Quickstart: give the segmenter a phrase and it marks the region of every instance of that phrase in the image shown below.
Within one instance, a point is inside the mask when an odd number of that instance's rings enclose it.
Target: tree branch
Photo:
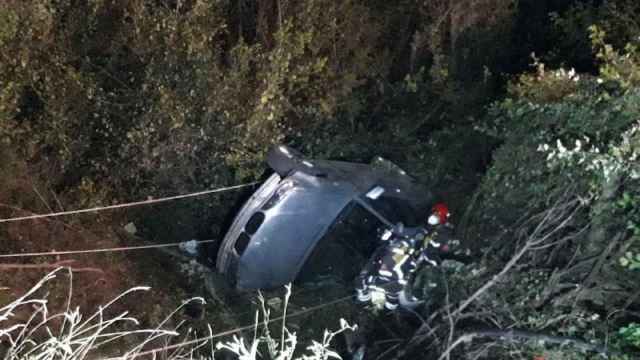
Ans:
[[[553,344],[563,346],[571,346],[578,350],[585,352],[595,352],[605,356],[610,355],[619,355],[618,353],[609,349],[605,346],[594,344],[578,339],[570,337],[556,336],[549,335],[542,333],[518,330],[486,330],[467,333],[461,336],[442,353],[438,360],[442,360],[449,356],[452,351],[458,346],[463,343],[468,343],[477,338],[493,338],[501,341],[512,342],[520,342],[518,343],[533,341],[531,342]]]

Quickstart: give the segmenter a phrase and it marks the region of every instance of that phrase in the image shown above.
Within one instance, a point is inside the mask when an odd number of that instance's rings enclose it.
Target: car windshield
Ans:
[[[329,278],[341,282],[351,282],[376,248],[380,231],[384,228],[384,224],[354,201],[346,208],[338,219],[317,245],[299,273],[298,281],[305,283],[318,281]]]

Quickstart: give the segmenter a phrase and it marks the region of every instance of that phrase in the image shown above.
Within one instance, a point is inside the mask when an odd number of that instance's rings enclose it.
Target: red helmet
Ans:
[[[438,203],[433,206],[432,211],[432,215],[436,216],[438,220],[438,224],[442,224],[447,223],[450,213],[448,208],[446,204],[442,203]]]

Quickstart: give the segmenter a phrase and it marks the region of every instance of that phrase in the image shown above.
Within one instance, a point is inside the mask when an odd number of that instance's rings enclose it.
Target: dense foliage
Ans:
[[[640,95],[636,78],[640,69],[635,46],[630,42],[621,53],[605,41],[605,34],[599,27],[591,27],[591,37],[600,68],[598,75],[578,74],[573,70],[546,70],[543,64],[537,63],[535,73],[522,75],[510,87],[510,96],[489,109],[482,130],[502,143],[493,154],[493,162],[478,189],[474,225],[464,230],[468,236],[476,236],[485,256],[483,264],[489,267],[501,266],[521,245],[522,234],[533,234],[540,226],[539,222],[531,222],[537,212],[559,207],[558,198],[565,202],[574,196],[580,203],[570,216],[557,212],[550,216],[566,217],[566,223],[548,235],[551,242],[532,251],[522,261],[526,268],[510,273],[508,284],[498,287],[509,295],[492,294],[496,303],[483,305],[498,311],[495,305],[508,307],[515,312],[520,308],[523,312],[513,320],[512,326],[534,329],[553,329],[560,333],[599,340],[611,329],[596,320],[604,317],[620,326],[620,346],[637,346],[636,323],[626,325],[625,320],[637,301],[637,241],[639,234],[637,205],[640,179],[638,156],[640,149],[639,135]],[[523,288],[513,287],[513,283],[523,284]],[[503,247],[493,254],[487,249],[497,249]],[[529,312],[536,308],[535,316]]]
[[[447,8],[408,2],[395,7],[381,3],[371,7],[359,2],[310,1],[297,4],[277,1],[251,2],[197,1],[160,2],[70,1],[52,2],[44,1],[6,2],[1,5],[2,27],[0,40],[2,92],[1,96],[3,145],[40,170],[51,188],[68,196],[75,205],[93,205],[118,200],[206,188],[259,177],[264,172],[263,157],[270,144],[287,142],[298,146],[307,153],[366,160],[378,152],[402,162],[419,160],[431,152],[424,144],[431,138],[427,135],[457,111],[451,102],[464,99],[437,88],[465,91],[458,82],[483,75],[481,71],[448,74],[447,67],[466,69],[467,65],[453,58],[455,49],[441,49],[450,41],[446,36],[458,36],[478,22],[486,25],[503,20],[496,15],[480,21],[455,9],[460,24],[445,32],[426,20],[447,16]],[[224,217],[216,203],[194,209],[175,209],[187,225],[179,231],[194,227],[193,217],[219,224]],[[488,12],[500,7],[501,2],[488,1]],[[438,86],[430,86],[430,73],[436,73]],[[486,86],[481,82],[470,82],[481,93]],[[469,96],[468,100],[481,104],[485,97]],[[492,61],[488,51],[479,62]],[[426,38],[437,35],[443,38],[435,42]]]
[[[542,233],[545,240],[519,258],[518,265],[472,304],[478,314],[468,325],[523,329],[596,341],[630,354],[639,347],[640,191],[640,51],[638,47],[640,7],[634,0],[585,1],[573,0],[340,1],[114,0],[11,0],[0,2],[0,214],[5,217],[60,208],[78,208],[207,189],[261,179],[265,173],[264,156],[270,145],[284,142],[312,156],[367,162],[376,154],[392,159],[451,204],[462,242],[476,261],[468,265],[446,270],[450,282],[445,298],[452,303],[463,302],[478,288],[491,281],[520,249]],[[241,195],[228,193],[201,201],[183,202],[122,213],[108,219],[81,218],[83,226],[102,226],[134,221],[148,239],[176,241],[220,236]],[[8,249],[21,248],[22,234],[14,227],[0,229],[0,243]],[[516,349],[520,355],[570,356],[534,345]],[[423,309],[423,315],[437,314],[440,304],[436,299]],[[504,346],[489,356],[507,356],[515,348]],[[428,348],[442,352],[455,332],[452,325],[448,342]],[[447,323],[448,318],[434,316],[432,320]],[[419,332],[405,346],[409,351]]]

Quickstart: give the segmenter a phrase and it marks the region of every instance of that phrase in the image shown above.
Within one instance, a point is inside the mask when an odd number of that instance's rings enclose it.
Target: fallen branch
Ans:
[[[566,228],[583,206],[578,199],[572,199],[572,193],[568,190],[564,195],[557,199],[553,206],[536,216],[524,221],[521,227],[524,243],[500,271],[459,305],[454,311],[450,312],[450,306],[445,306],[447,318],[454,323],[460,319],[466,309],[483,294],[498,283],[507,273],[513,269],[526,253],[541,246],[548,244],[549,240]],[[434,312],[430,318],[418,329],[407,343],[406,347],[398,353],[396,358],[400,358],[428,338],[433,336],[442,327],[438,325],[431,327],[430,323],[435,319],[439,312]],[[459,338],[447,348],[456,348],[465,338]],[[449,355],[445,350],[440,359],[446,359]],[[526,233],[534,224],[533,231]]]
[[[582,206],[576,206],[570,214],[563,221],[548,232],[542,236],[546,224],[556,215],[554,209],[549,210],[543,219],[530,236],[523,246],[509,261],[498,274],[495,275],[472,295],[464,301],[462,303],[452,314],[453,317],[457,316],[469,306],[474,301],[487,290],[495,285],[506,273],[510,271],[523,256],[532,248],[538,246],[543,243],[560,230],[564,228],[573,218],[573,217]]]
[[[609,349],[605,346],[590,343],[576,338],[550,335],[528,331],[518,330],[483,330],[464,334],[458,338],[441,354],[438,360],[442,360],[449,356],[452,351],[458,346],[463,343],[468,343],[477,338],[491,338],[507,342],[516,342],[520,343],[527,342],[531,342],[564,346],[570,346],[577,350],[584,352],[594,352],[606,357],[613,355],[619,355],[618,353]]]

